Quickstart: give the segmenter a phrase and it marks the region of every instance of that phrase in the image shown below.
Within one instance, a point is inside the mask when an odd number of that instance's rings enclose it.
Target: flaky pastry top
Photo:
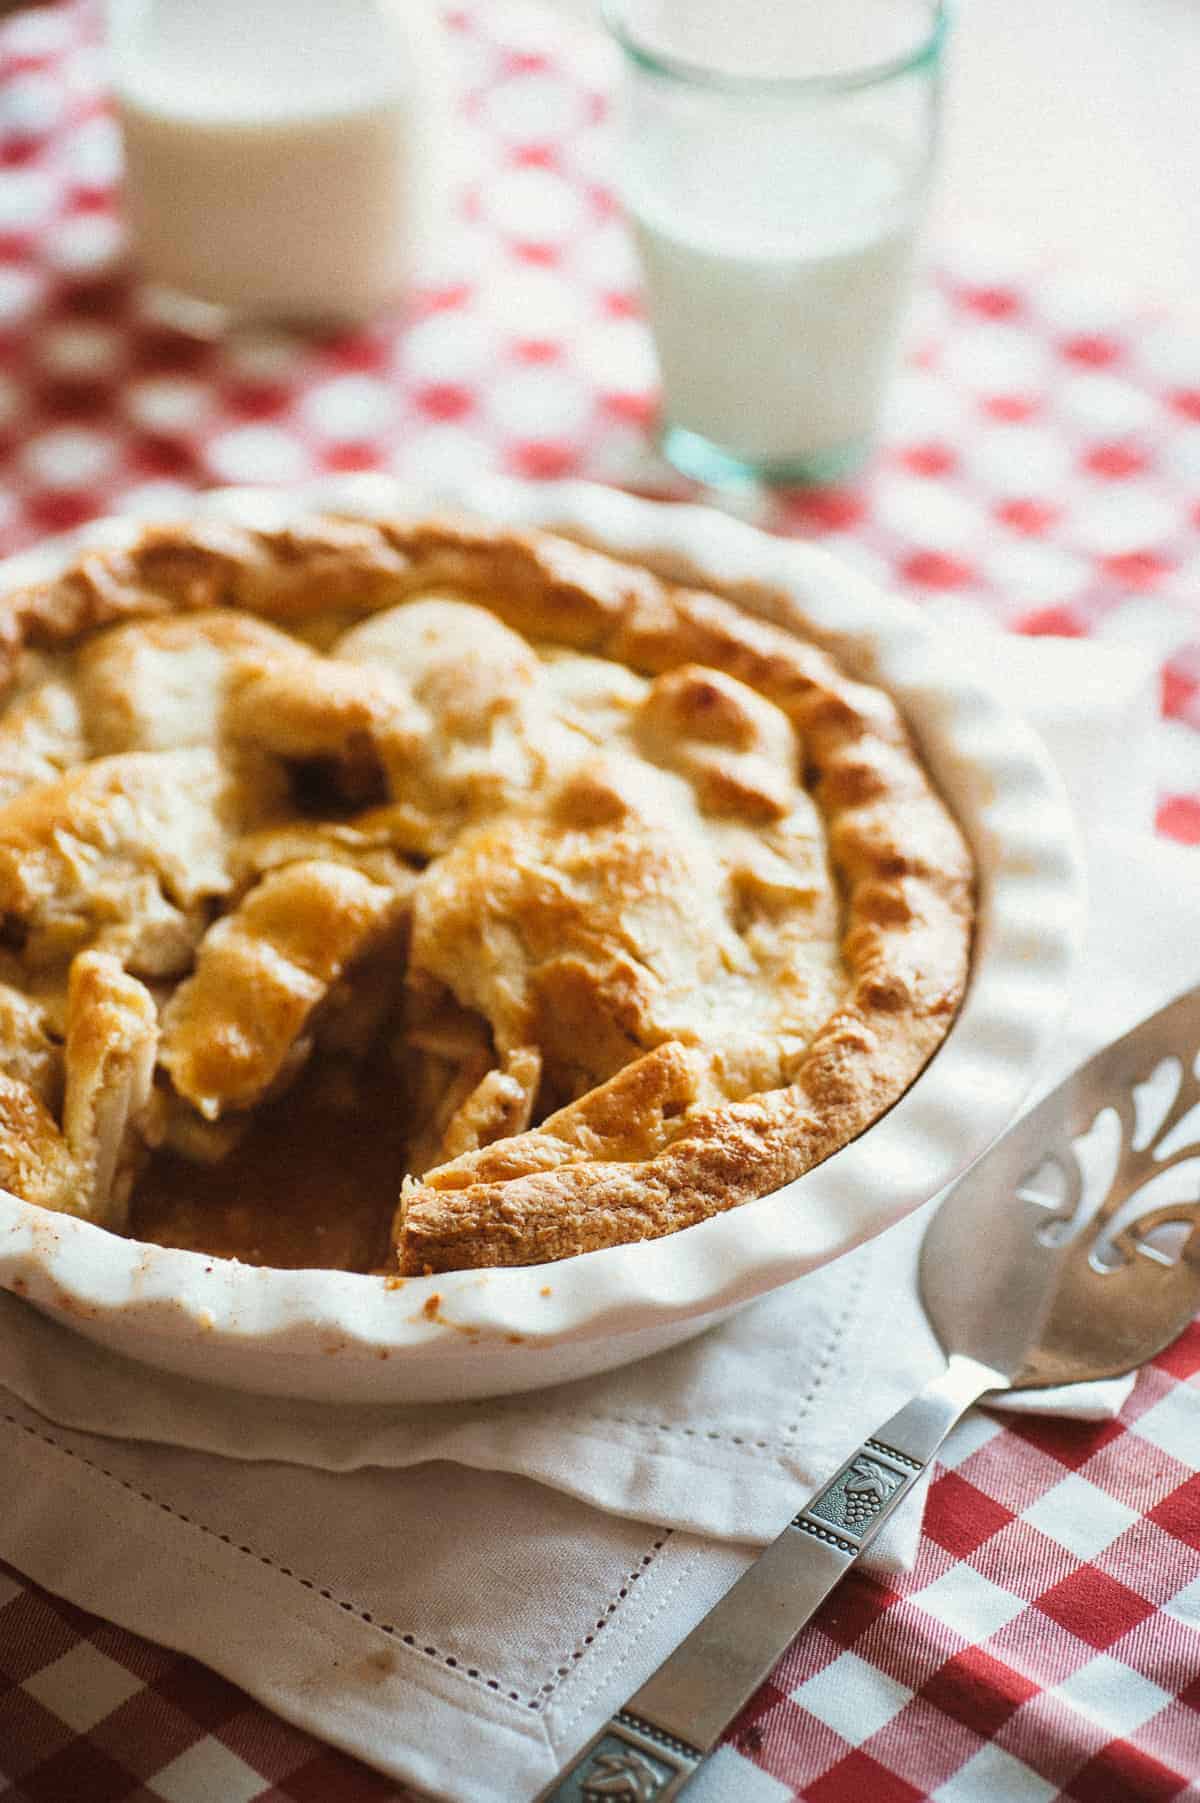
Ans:
[[[807,637],[799,609],[777,597],[771,624],[726,599],[552,535],[445,521],[374,523],[326,517],[277,533],[209,523],[147,530],[125,549],[88,552],[56,580],[11,594],[0,609],[0,1181],[25,1198],[120,1230],[150,1149],[218,1163],[307,1064],[325,1059],[350,1076],[384,1047],[409,1147],[392,1236],[401,1273],[542,1261],[675,1231],[786,1184],[860,1132],[908,1087],[947,1031],[966,984],[973,912],[971,859],[888,696],[849,677]]]

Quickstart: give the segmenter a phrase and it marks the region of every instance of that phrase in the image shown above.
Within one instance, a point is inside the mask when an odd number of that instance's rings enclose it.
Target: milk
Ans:
[[[127,214],[139,263],[147,277],[181,293],[252,315],[305,319],[361,318],[396,295],[434,227],[442,191],[442,83],[436,20],[423,0],[116,0],[109,19],[113,82],[125,148]]]
[[[781,134],[764,165],[761,145],[709,144],[709,155],[660,161],[653,142],[643,143],[628,175],[626,201],[637,234],[662,378],[666,422],[770,473],[809,472],[826,457],[829,475],[857,458],[874,427],[908,292],[924,180],[910,159],[876,131]]]

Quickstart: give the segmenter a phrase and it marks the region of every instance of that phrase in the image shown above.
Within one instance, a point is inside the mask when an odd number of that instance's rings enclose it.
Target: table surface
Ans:
[[[1196,83],[1178,79],[1182,69],[1200,72],[1200,9],[1190,0],[1030,0],[959,0],[951,44],[946,137],[935,227],[954,236],[987,225],[1032,256],[1072,259],[1097,279],[1161,300],[1200,328],[1200,242],[1192,198],[1200,189],[1200,132],[1196,131],[1190,92]]]
[[[634,263],[609,183],[608,58],[567,20],[506,6],[463,6],[449,14],[474,172],[458,224],[404,316],[309,340],[261,330],[202,335],[168,323],[128,272],[114,187],[120,165],[95,52],[97,8],[71,0],[0,24],[0,549],[119,507],[161,514],[197,485],[360,469],[586,475],[672,496],[688,491],[653,456],[654,368]],[[1120,1422],[1097,1425],[973,1416],[933,1485],[917,1568],[888,1587],[853,1578],[795,1644],[729,1735],[740,1797],[821,1802],[1055,1798],[1146,1803],[1200,1794],[1200,1327],[1144,1371]],[[1163,713],[1156,746],[1159,831],[1200,845],[1200,339],[1174,310],[1116,294],[1088,268],[1036,269],[975,224],[964,196],[992,192],[991,220],[1029,240],[1030,208],[1004,182],[1005,85],[1024,80],[1032,46],[977,7],[963,19],[959,113],[952,114],[948,167],[976,170],[939,203],[942,247],[927,271],[878,454],[859,484],[827,491],[740,495],[737,508],[772,529],[816,537],[920,599],[939,620],[986,619],[1026,632],[1086,635],[1147,647],[1160,663]],[[17,1801],[227,1798],[363,1803],[400,1795],[392,1785],[268,1714],[223,1679],[0,1571],[0,1789]],[[1154,159],[1122,185],[1111,212],[1133,241],[1139,182],[1150,181],[1144,263],[1168,295],[1188,288],[1196,240],[1173,230],[1172,183],[1191,155],[1182,86],[1152,93],[1148,73],[1197,40],[1197,19],[1170,0],[1143,0],[1136,78],[1116,80],[1133,28],[1123,0],[1103,0],[1104,27],[1090,43],[1081,0],[1063,0],[1035,94],[1059,101],[1067,53],[1087,58],[1095,110],[1122,121],[1086,195],[1078,163],[1100,140],[1062,105],[1045,154],[1061,216],[1105,217],[1107,174],[1138,149],[1142,103],[1180,133],[1176,174]],[[1013,0],[1004,20],[1037,21],[1035,0]],[[1094,233],[1062,231],[1061,248],[1094,248]]]

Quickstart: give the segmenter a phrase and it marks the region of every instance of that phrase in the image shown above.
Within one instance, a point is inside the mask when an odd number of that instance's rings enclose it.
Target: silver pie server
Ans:
[[[1200,991],[1196,986],[1089,1060],[1007,1131],[948,1191],[923,1238],[920,1260],[921,1299],[948,1360],[947,1369],[855,1451],[677,1648],[540,1796],[539,1803],[661,1803],[678,1796],[726,1728],[797,1634],[904,1499],[961,1415],[986,1394],[1114,1377],[1135,1369],[1176,1338],[1200,1307]]]

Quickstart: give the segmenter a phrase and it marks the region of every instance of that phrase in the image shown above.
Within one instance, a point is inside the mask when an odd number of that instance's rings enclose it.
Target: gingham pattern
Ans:
[[[151,1799],[177,1803],[383,1803],[403,1796],[393,1785],[261,1710],[239,1690],[189,1659],[144,1642],[26,1584],[18,1574],[0,1562],[0,1794],[10,1803],[142,1803]]]
[[[161,514],[196,484],[298,481],[322,472],[380,468],[425,476],[499,469],[533,478],[578,474],[666,494],[691,493],[647,449],[656,373],[630,244],[611,189],[610,50],[600,38],[541,9],[502,3],[448,11],[469,180],[457,218],[404,316],[314,340],[256,329],[211,336],[177,329],[130,279],[116,199],[120,143],[106,110],[95,4],[56,5],[17,15],[0,32],[0,551],[119,507]],[[1130,309],[1074,274],[1026,278],[976,248],[962,245],[933,272],[919,301],[907,363],[893,390],[881,451],[861,484],[818,494],[743,494],[737,505],[767,526],[822,539],[952,618],[981,614],[1028,632],[1092,634],[1151,643],[1162,655],[1164,723],[1159,745],[1162,831],[1200,843],[1200,335]]]
[[[713,1795],[743,1803],[922,1803],[1167,1803],[1200,1795],[1200,1332],[1200,1322],[1143,1372],[1119,1420],[1101,1425],[975,1413],[954,1433],[935,1469],[916,1568],[887,1588],[860,1576],[846,1581],[789,1651],[725,1738]],[[167,1803],[394,1803],[411,1796],[268,1715],[220,1677],[48,1596],[0,1564],[0,1774],[14,1803],[113,1803],[164,1798]]]
[[[253,480],[288,483],[328,470],[585,475],[672,496],[690,492],[647,449],[656,378],[630,248],[609,187],[608,53],[595,39],[539,10],[480,5],[448,14],[475,177],[452,236],[402,318],[313,340],[254,329],[213,337],[169,325],[128,276],[114,193],[120,150],[104,102],[95,6],[69,3],[19,14],[0,28],[0,550],[120,507],[161,514],[195,485]],[[755,1803],[798,1796],[815,1803],[938,1803],[1163,1802],[1200,1793],[1200,1329],[1144,1372],[1120,1421],[1099,1427],[972,1417],[954,1438],[932,1491],[918,1567],[890,1591],[856,1578],[838,1592],[745,1712],[721,1754],[721,1794]],[[1162,659],[1161,831],[1200,844],[1200,337],[1099,294],[1084,278],[1021,274],[961,245],[928,279],[877,457],[859,485],[812,494],[740,495],[738,510],[777,530],[814,536],[922,599],[944,620],[983,615],[1024,631],[1096,635],[1154,646]],[[0,1796],[18,1803],[214,1802],[372,1803],[400,1792],[271,1717],[218,1677],[47,1596],[0,1566]]]
[[[930,1796],[942,1803],[1047,1803],[1060,1796],[1082,1803],[1156,1803],[1200,1795],[1200,1363],[1200,1323],[1143,1373],[1119,1421],[1101,1424],[1029,1419],[1011,1425],[978,1411],[945,1448],[929,1496],[920,1555],[913,1572],[887,1590],[860,1579],[835,1596],[785,1657],[732,1732],[733,1745],[806,1803],[913,1803]]]

